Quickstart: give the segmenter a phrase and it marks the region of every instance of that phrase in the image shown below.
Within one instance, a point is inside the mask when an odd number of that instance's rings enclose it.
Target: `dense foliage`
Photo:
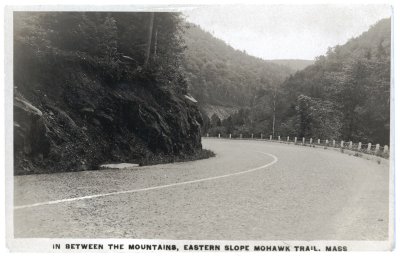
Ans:
[[[187,83],[184,79],[181,65],[183,56],[184,44],[182,37],[181,19],[179,13],[128,13],[118,12],[114,13],[98,12],[71,12],[21,13],[15,12],[15,47],[19,50],[14,53],[17,61],[21,58],[26,61],[28,56],[43,65],[49,65],[58,64],[60,59],[79,62],[95,70],[111,83],[132,79],[137,79],[138,76],[146,76],[158,79],[165,79],[167,83],[177,87],[178,91],[186,92]]]
[[[222,133],[242,134],[247,137],[250,133],[267,135],[271,134],[285,136],[310,137],[324,139],[338,139],[386,144],[389,144],[390,126],[390,108],[391,28],[389,19],[385,19],[372,26],[370,30],[340,46],[329,48],[326,55],[316,58],[315,64],[311,65],[289,77],[282,85],[271,89],[259,89],[253,94],[254,100],[253,105],[233,115],[226,120],[218,121],[222,124],[217,126],[216,116],[208,131],[213,134]],[[272,124],[275,115],[275,125]]]

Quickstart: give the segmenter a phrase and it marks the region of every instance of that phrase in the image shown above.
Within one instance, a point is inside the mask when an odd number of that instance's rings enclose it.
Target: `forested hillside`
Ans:
[[[282,83],[294,70],[288,67],[275,64],[249,55],[244,52],[234,49],[221,40],[214,37],[209,33],[202,30],[199,26],[187,23],[184,36],[187,47],[185,54],[185,69],[189,84],[189,90],[194,97],[203,105],[209,105],[238,108],[251,106],[254,102],[254,97],[258,91],[263,89],[272,88]]]
[[[213,120],[210,132],[226,134],[231,133],[235,135],[242,133],[246,135],[263,133],[268,135],[273,134],[273,125],[275,130],[273,135],[307,137],[326,139],[338,139],[388,144],[390,132],[390,75],[391,27],[390,19],[384,19],[373,26],[366,32],[356,38],[349,40],[346,44],[329,48],[326,55],[318,57],[314,64],[292,75],[280,86],[275,90],[259,90],[251,108],[245,109],[225,120]],[[275,125],[272,124],[275,115]]]
[[[196,155],[201,149],[200,126],[202,119],[196,104],[187,98],[187,84],[182,67],[184,44],[181,27],[182,21],[178,13],[167,13],[45,12],[14,12],[14,137],[15,173],[20,174],[44,172],[74,171],[97,168],[99,164],[117,162],[131,162],[144,164],[171,160],[184,156]]]

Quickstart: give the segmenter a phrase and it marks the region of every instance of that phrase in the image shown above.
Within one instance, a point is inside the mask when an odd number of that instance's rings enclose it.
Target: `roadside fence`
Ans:
[[[216,137],[222,139],[235,139],[258,140],[274,142],[292,144],[304,146],[316,147],[333,148],[337,148],[341,150],[349,150],[357,152],[379,156],[385,158],[389,158],[390,153],[388,145],[386,145],[367,143],[349,141],[337,140],[320,139],[300,137],[280,136],[276,136],[261,134],[249,134],[251,135],[240,134],[236,135],[232,134],[220,134],[220,133],[215,136],[211,136],[207,132],[206,137]]]

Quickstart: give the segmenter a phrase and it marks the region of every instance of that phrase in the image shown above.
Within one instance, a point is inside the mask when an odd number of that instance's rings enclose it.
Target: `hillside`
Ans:
[[[192,24],[187,24],[184,33],[184,37],[187,47],[185,54],[185,69],[189,83],[189,92],[198,100],[201,105],[213,105],[210,107],[203,108],[208,110],[212,109],[217,110],[221,107],[236,108],[251,106],[254,102],[254,97],[259,90],[273,88],[283,82],[288,76],[295,72],[291,68],[275,64],[249,55],[244,52],[234,49],[223,41],[214,37],[209,33],[203,30],[199,26]],[[214,112],[206,112],[209,118]]]
[[[343,45],[328,49],[327,55],[319,57],[315,64],[292,76],[283,85],[283,99],[290,104],[285,115],[284,124],[290,129],[282,129],[287,133],[294,133],[293,127],[286,124],[293,123],[295,119],[299,126],[296,132],[300,135],[314,135],[330,138],[342,138],[346,140],[367,141],[374,143],[389,144],[390,126],[390,78],[391,26],[390,19],[383,19],[357,38],[353,38]]]
[[[187,87],[181,67],[184,46],[180,34],[180,15],[173,13],[128,13],[30,12],[15,12],[14,17],[14,156],[15,174],[72,171],[95,169],[102,163],[129,162],[144,164],[171,161],[187,156],[194,156],[201,151],[200,125],[202,121],[197,105],[186,97]]]
[[[208,132],[225,134],[230,133],[236,134],[241,133],[248,136],[252,133],[273,134],[273,116],[276,116],[275,135],[319,138],[371,143],[389,144],[390,128],[390,111],[391,25],[390,19],[385,19],[380,21],[358,37],[350,39],[346,44],[329,48],[326,55],[318,57],[314,64],[292,75],[275,91],[261,90],[257,93],[251,108],[246,108],[224,121],[219,126],[215,121]]]

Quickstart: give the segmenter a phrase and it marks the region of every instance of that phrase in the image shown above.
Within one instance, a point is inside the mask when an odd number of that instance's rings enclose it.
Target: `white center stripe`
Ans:
[[[145,188],[130,190],[114,192],[109,193],[99,194],[73,198],[57,200],[32,204],[16,206],[13,208],[16,210],[34,207],[46,205],[50,205],[55,204],[67,202],[82,200],[95,198],[109,196],[113,195],[124,194],[140,192],[154,190],[171,187],[207,181],[235,176],[256,171],[270,166],[274,164],[278,161],[277,157],[271,154],[259,151],[255,151],[255,152],[270,156],[275,160],[267,164],[258,167],[243,171],[217,176],[188,181],[157,186]]]

